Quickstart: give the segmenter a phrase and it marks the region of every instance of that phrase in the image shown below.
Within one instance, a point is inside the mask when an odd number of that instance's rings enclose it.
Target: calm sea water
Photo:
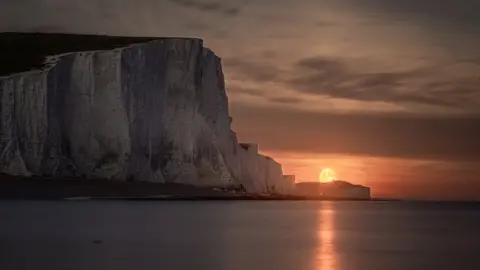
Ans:
[[[240,270],[271,269],[277,270],[392,269],[480,269],[480,204],[378,202],[129,202],[125,201],[87,202],[0,201],[0,270],[15,269],[82,269],[95,270],[118,269],[225,269]]]

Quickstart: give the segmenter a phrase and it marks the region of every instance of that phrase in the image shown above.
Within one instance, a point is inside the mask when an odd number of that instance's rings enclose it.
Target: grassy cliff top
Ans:
[[[8,32],[6,33],[0,33],[0,76],[4,76],[25,71],[41,68],[47,56],[72,52],[98,50],[105,50],[128,46],[132,44],[147,42],[158,39],[163,39],[165,38],[145,37],[131,37],[109,36],[94,35],[72,34],[48,33],[20,33]]]

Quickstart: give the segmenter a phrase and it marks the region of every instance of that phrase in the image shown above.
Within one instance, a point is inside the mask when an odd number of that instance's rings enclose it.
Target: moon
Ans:
[[[336,176],[334,171],[332,169],[326,168],[322,170],[319,176],[319,181],[324,183],[329,182],[335,181],[336,180]]]

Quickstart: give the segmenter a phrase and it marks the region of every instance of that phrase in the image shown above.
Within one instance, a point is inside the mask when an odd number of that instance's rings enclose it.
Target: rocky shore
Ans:
[[[292,195],[257,193],[249,193],[241,189],[224,189],[207,187],[203,187],[181,184],[168,184],[144,182],[130,182],[95,179],[66,178],[60,179],[48,177],[22,177],[6,175],[0,175],[0,200],[140,200],[173,201],[216,200],[232,201],[251,200],[267,201],[278,200],[347,200],[351,201],[353,199],[346,199],[315,196]]]
[[[74,200],[95,199],[127,199],[131,200],[135,199],[176,200],[197,200],[234,199],[238,200],[245,199],[289,199],[296,198],[296,196],[250,194],[240,189],[225,189],[206,187],[198,187],[190,185],[180,184],[169,184],[142,182],[131,182],[115,181],[99,179],[90,179],[68,178],[59,179],[48,177],[18,177],[6,175],[0,175],[0,199],[29,199],[40,200],[47,199],[51,200],[68,199]]]

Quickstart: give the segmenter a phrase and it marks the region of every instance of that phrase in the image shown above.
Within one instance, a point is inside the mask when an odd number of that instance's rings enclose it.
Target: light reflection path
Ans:
[[[325,202],[321,202],[321,206],[317,212],[318,218],[317,237],[317,241],[318,245],[315,260],[315,270],[336,270],[340,269],[337,252],[335,244],[335,215],[336,215],[334,206],[332,202],[326,201]]]

